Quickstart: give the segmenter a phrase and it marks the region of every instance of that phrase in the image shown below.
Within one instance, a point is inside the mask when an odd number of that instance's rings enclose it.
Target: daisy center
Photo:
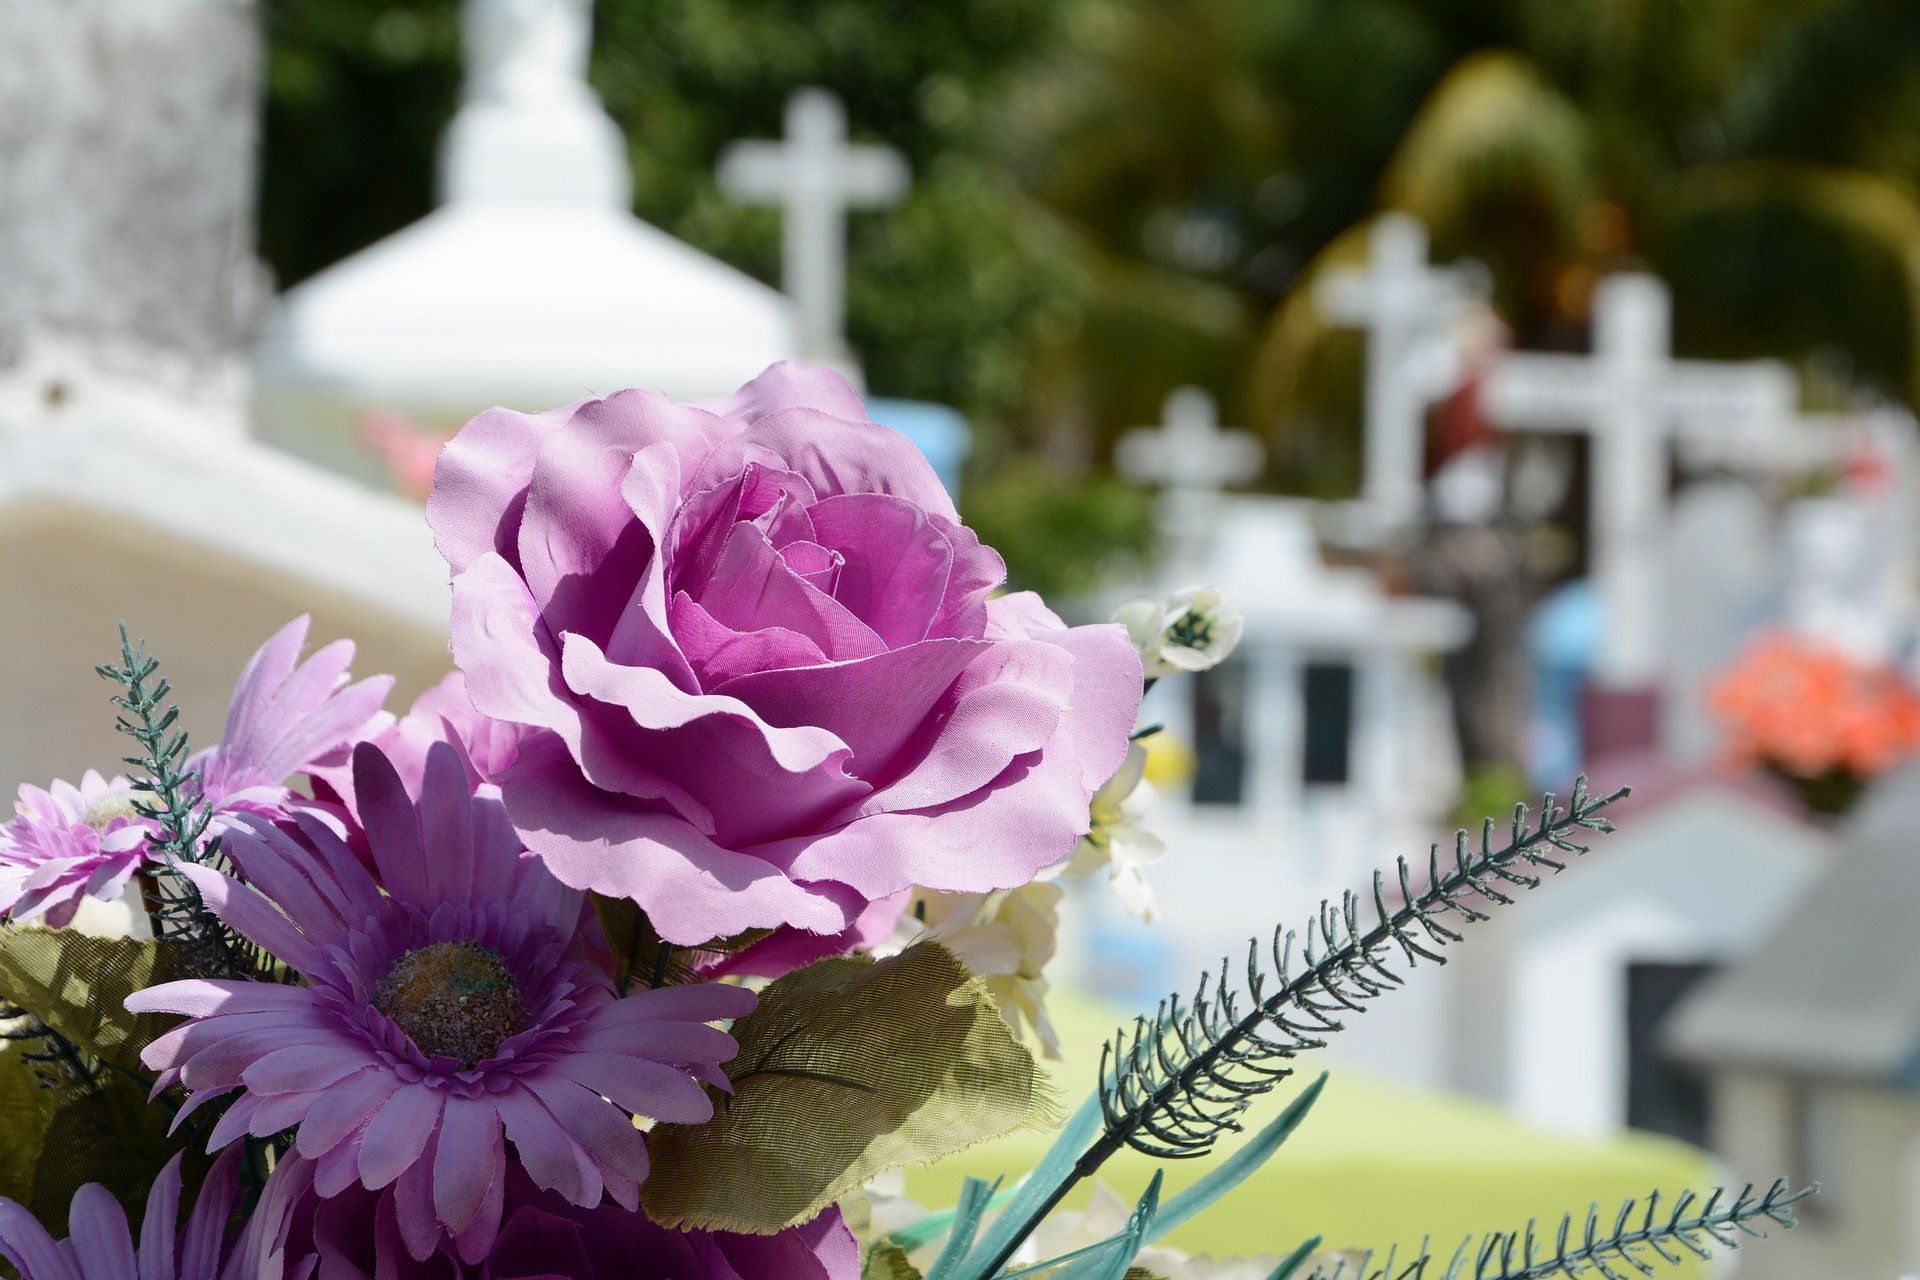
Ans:
[[[466,1070],[496,1055],[501,1043],[527,1029],[528,1021],[518,984],[498,953],[469,940],[433,944],[404,953],[375,990],[374,1006],[401,1028],[424,1054],[452,1057]]]
[[[140,817],[135,805],[135,797],[128,793],[113,793],[105,796],[88,806],[80,815],[81,822],[96,831],[104,831],[114,820],[125,819],[131,821]]]

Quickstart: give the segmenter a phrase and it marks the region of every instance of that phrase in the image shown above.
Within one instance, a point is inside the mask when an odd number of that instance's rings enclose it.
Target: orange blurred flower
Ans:
[[[1759,636],[1708,691],[1708,707],[1727,729],[1729,747],[1737,760],[1769,766],[1796,777],[1815,778],[1839,772],[1864,781],[1920,750],[1920,695],[1892,667],[1863,662],[1846,653],[1790,633],[1774,632]]]

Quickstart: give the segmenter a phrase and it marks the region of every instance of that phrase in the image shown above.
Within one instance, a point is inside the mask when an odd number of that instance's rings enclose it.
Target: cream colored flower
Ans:
[[[861,1189],[869,1208],[864,1238],[869,1243],[880,1240],[894,1232],[914,1224],[927,1216],[927,1209],[906,1194],[904,1170],[888,1170],[877,1176]]]
[[[1142,598],[1122,604],[1111,618],[1125,627],[1142,660],[1144,674],[1149,680],[1185,672],[1205,671],[1219,664],[1235,649],[1243,633],[1244,619],[1239,607],[1216,587],[1190,587],[1162,600]]]
[[[948,947],[984,982],[1018,1036],[1030,1022],[1047,1058],[1061,1058],[1060,1042],[1044,1007],[1048,984],[1043,971],[1058,949],[1058,909],[1063,891],[1054,883],[1035,881],[1017,888],[982,894],[965,894],[918,890],[896,929],[893,950],[928,937]]]
[[[1161,859],[1166,851],[1164,841],[1140,820],[1152,794],[1141,786],[1149,757],[1144,745],[1132,743],[1119,771],[1095,793],[1091,803],[1091,826],[1070,857],[1058,867],[1057,875],[1085,876],[1106,867],[1110,884],[1128,912],[1146,922],[1152,922],[1158,915],[1157,902],[1144,870]]]

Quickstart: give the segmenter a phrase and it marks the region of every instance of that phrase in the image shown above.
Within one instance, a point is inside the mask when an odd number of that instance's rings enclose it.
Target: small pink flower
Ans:
[[[1141,663],[1120,626],[1066,627],[1031,594],[999,595],[1005,564],[964,526],[932,469],[905,438],[868,420],[859,396],[835,373],[783,363],[725,400],[685,406],[636,390],[533,416],[497,409],[472,420],[443,451],[427,516],[454,576],[453,653],[479,710],[533,730],[497,782],[527,845],[564,883],[638,901],[664,938],[684,944],[781,924],[824,936],[846,931],[871,903],[917,885],[973,893],[1018,885],[1068,853],[1089,825],[1088,799],[1122,762],[1141,691]]]
[[[24,1206],[0,1198],[0,1254],[27,1280],[270,1280],[244,1247],[229,1239],[227,1226],[238,1199],[239,1151],[222,1156],[206,1179],[183,1230],[177,1224],[182,1185],[179,1155],[167,1164],[150,1189],[136,1251],[125,1212],[112,1194],[99,1184],[88,1184],[74,1195],[69,1214],[69,1240],[56,1242]]]
[[[536,1185],[575,1205],[595,1206],[605,1194],[631,1209],[649,1165],[635,1116],[693,1124],[710,1118],[713,1106],[701,1084],[738,1050],[731,1037],[706,1024],[743,1015],[756,1003],[750,991],[725,985],[676,986],[616,997],[607,969],[584,954],[584,895],[559,883],[523,851],[496,796],[474,793],[455,749],[443,743],[430,748],[417,804],[384,754],[364,743],[354,755],[354,788],[374,867],[371,874],[318,814],[295,812],[287,830],[251,815],[239,817],[224,846],[248,886],[201,865],[182,868],[222,920],[301,974],[307,985],[218,980],[175,981],[134,995],[129,1010],[183,1013],[190,1020],[154,1041],[142,1056],[163,1089],[181,1083],[190,1095],[185,1114],[213,1097],[243,1089],[212,1131],[210,1146],[296,1129],[295,1150],[313,1162],[317,1193],[329,1198],[357,1185],[383,1192],[412,1256],[424,1260],[448,1234],[468,1259],[484,1256],[500,1226],[510,1144]]]
[[[355,1188],[329,1200],[314,1195],[315,1164],[294,1152],[275,1168],[249,1227],[249,1237],[273,1275],[312,1273],[327,1280],[503,1280],[514,1277],[563,1277],[578,1280],[857,1280],[860,1270],[859,1247],[837,1209],[772,1236],[674,1231],[607,1200],[585,1209],[535,1185],[518,1165],[509,1164],[500,1231],[485,1254],[465,1258],[451,1240],[442,1239],[428,1258],[416,1261],[407,1251],[394,1202]]]
[[[78,788],[56,779],[46,791],[29,785],[20,786],[15,818],[0,828],[0,917],[18,924],[39,920],[56,928],[70,925],[83,899],[118,900],[148,854],[148,843],[157,825],[139,815],[134,804],[140,796],[125,777],[106,779],[92,770],[85,773]]]
[[[296,665],[310,624],[303,615],[283,627],[254,654],[237,681],[221,743],[196,755],[191,763],[200,771],[203,793],[224,828],[226,814],[249,813],[267,817],[281,816],[289,801],[288,779],[327,761],[343,762],[348,748],[367,733],[393,683],[392,676],[375,676],[349,685],[347,673],[355,651],[351,640],[335,640]]]

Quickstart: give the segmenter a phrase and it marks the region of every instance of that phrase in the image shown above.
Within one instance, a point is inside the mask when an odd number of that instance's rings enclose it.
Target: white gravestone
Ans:
[[[1114,459],[1119,470],[1130,479],[1162,487],[1162,531],[1172,567],[1181,572],[1193,571],[1207,561],[1224,487],[1256,480],[1264,468],[1264,449],[1256,436],[1242,430],[1221,430],[1213,399],[1197,387],[1181,387],[1168,396],[1159,427],[1139,428],[1125,433],[1118,442]]]
[[[1405,529],[1418,521],[1422,510],[1425,412],[1430,404],[1454,390],[1465,372],[1457,335],[1467,309],[1485,303],[1485,273],[1470,267],[1429,266],[1425,226],[1409,214],[1388,213],[1376,220],[1369,234],[1369,262],[1365,268],[1337,268],[1326,272],[1315,295],[1320,308],[1336,323],[1366,329],[1363,503],[1375,509],[1384,528]]]
[[[1790,371],[1773,361],[1739,363],[1677,360],[1670,358],[1671,301],[1664,283],[1646,275],[1617,275],[1602,282],[1595,299],[1593,353],[1589,356],[1516,352],[1501,359],[1487,379],[1482,396],[1490,419],[1509,429],[1590,434],[1592,441],[1592,569],[1606,606],[1606,633],[1596,674],[1604,685],[1619,690],[1656,683],[1663,666],[1662,564],[1670,440],[1676,433],[1739,431],[1757,422],[1780,421],[1793,411],[1796,388]]]
[[[1724,478],[1688,486],[1675,500],[1668,545],[1670,693],[1663,706],[1663,741],[1669,753],[1683,763],[1708,762],[1721,747],[1722,732],[1706,708],[1707,693],[1715,678],[1739,657],[1743,642],[1765,623],[1777,603],[1780,576],[1767,504],[1751,486],[1736,479]]]
[[[733,143],[721,154],[718,177],[724,191],[745,202],[777,204],[783,208],[782,285],[799,313],[801,350],[805,358],[837,362],[843,354],[846,235],[845,218],[850,209],[881,207],[897,203],[908,191],[910,176],[904,157],[887,147],[848,144],[847,115],[837,97],[822,88],[806,88],[795,93],[786,106],[783,142],[747,141]]]

